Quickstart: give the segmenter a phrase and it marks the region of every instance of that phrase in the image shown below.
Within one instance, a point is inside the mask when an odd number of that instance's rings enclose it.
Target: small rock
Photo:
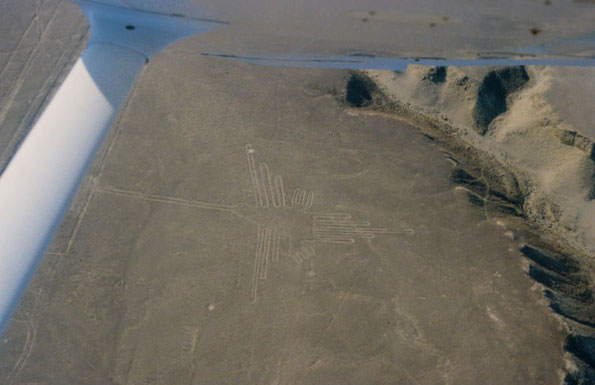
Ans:
[[[573,146],[575,142],[576,133],[575,131],[565,130],[560,130],[556,132],[556,134],[560,140],[561,143],[571,146]]]
[[[446,67],[442,66],[439,66],[435,67],[431,67],[424,76],[422,80],[428,80],[434,83],[441,83],[445,82],[447,73],[447,71]]]
[[[483,136],[486,133],[491,122],[498,116],[507,110],[507,99],[509,95],[521,89],[529,80],[529,76],[524,66],[516,66],[512,67],[502,67],[489,72],[480,83],[476,99],[476,103],[473,109],[472,114],[476,131]]]
[[[587,153],[588,153],[591,158],[591,159],[595,161],[595,143],[591,139],[587,137],[577,133],[575,136],[574,142],[574,146],[579,149]]]
[[[356,107],[364,107],[372,104],[373,94],[376,90],[376,87],[373,81],[367,77],[357,73],[352,73],[347,83],[345,100],[350,105]]]

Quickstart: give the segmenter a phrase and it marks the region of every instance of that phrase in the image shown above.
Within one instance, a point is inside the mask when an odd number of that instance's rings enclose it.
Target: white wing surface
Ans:
[[[169,14],[181,14],[190,17],[224,21],[227,26],[196,37],[196,51],[206,55],[232,58],[258,64],[334,68],[369,68],[400,69],[411,63],[431,65],[504,65],[512,64],[592,65],[595,54],[595,2],[587,0],[364,0],[181,0],[172,1],[120,0],[119,4],[126,7]]]

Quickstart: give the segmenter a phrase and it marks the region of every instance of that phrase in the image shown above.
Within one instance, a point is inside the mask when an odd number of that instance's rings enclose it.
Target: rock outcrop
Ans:
[[[387,114],[409,121],[446,150],[455,164],[451,180],[468,191],[469,201],[483,209],[487,218],[494,217],[517,232],[521,251],[528,261],[527,274],[541,285],[552,310],[561,317],[569,332],[564,349],[572,359],[564,379],[566,385],[595,383],[595,302],[593,298],[595,262],[595,127],[592,123],[595,95],[595,70],[588,68],[537,68],[513,67],[491,68],[426,67],[410,66],[405,72],[373,71],[352,74],[348,84],[355,84],[365,102],[350,104],[367,112]]]

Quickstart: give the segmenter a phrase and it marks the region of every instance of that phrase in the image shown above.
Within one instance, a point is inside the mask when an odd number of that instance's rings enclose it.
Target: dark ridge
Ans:
[[[461,168],[456,168],[451,175],[451,179],[455,184],[463,185],[468,187],[480,196],[484,196],[487,190],[485,183],[484,183],[473,176],[463,169]]]
[[[423,78],[423,80],[428,80],[432,82],[437,84],[440,83],[444,83],[446,79],[447,71],[446,67],[442,66],[438,66],[436,67],[431,67]]]
[[[372,80],[358,73],[352,73],[347,83],[346,90],[346,95],[345,99],[348,104],[357,107],[364,107],[371,104],[373,95],[376,90],[376,86]]]
[[[574,376],[568,373],[567,373],[564,380],[564,385],[579,385],[579,384],[576,378],[574,378]]]
[[[567,374],[564,380],[564,385],[591,385],[595,384],[595,369],[588,367],[584,364],[581,365],[579,365],[579,370],[575,373]]]
[[[550,290],[544,290],[544,294],[550,301],[550,308],[556,313],[573,321],[588,327],[595,328],[595,309],[592,303],[586,305],[558,295]]]
[[[496,210],[504,214],[520,217],[525,217],[525,214],[520,210],[517,207],[508,205],[498,205],[497,207],[496,205]]]
[[[590,183],[590,189],[588,197],[588,200],[595,200],[595,170],[593,170],[591,174]],[[595,143],[592,148],[591,154],[591,158],[594,162],[595,160]]]
[[[458,167],[451,173],[451,180],[455,183],[460,185],[464,185],[477,194],[481,196],[485,196],[488,191],[486,184],[482,181],[470,174],[465,170],[459,167]],[[506,195],[498,191],[494,190],[490,190],[489,194],[505,202],[515,205],[517,204],[517,201],[511,199]]]
[[[483,135],[486,133],[489,125],[495,118],[507,110],[507,104],[506,100],[509,95],[521,88],[528,82],[529,78],[524,66],[519,66],[515,67],[507,67],[490,71],[484,78],[479,87],[476,104],[473,110],[473,116],[476,128],[479,133]]]
[[[528,273],[531,278],[536,281],[551,289],[558,291],[564,291],[564,286],[571,284],[563,278],[557,276],[549,273],[535,265],[531,264],[529,267],[529,271]]]
[[[491,192],[490,190],[490,194],[498,198],[503,201],[517,206],[522,204],[522,200],[515,199],[508,196],[498,191],[496,191],[492,190]]]
[[[548,253],[533,247],[526,245],[521,248],[523,255],[538,265],[531,264],[529,268],[529,275],[536,281],[553,290],[544,290],[544,294],[550,301],[550,310],[572,321],[590,328],[595,328],[595,304],[593,300],[588,277],[581,276],[578,264],[570,258],[556,253]],[[564,384],[568,385],[579,384],[577,385],[595,384],[595,337],[575,335],[567,336],[564,349],[574,356],[577,370],[566,374]]]
[[[476,206],[482,207],[485,206],[485,200],[476,194],[472,192],[468,192],[467,195],[469,202]]]
[[[583,303],[589,303],[592,299],[592,292],[588,289],[587,284],[581,277],[574,275],[573,276],[564,278],[556,274],[548,272],[535,265],[531,264],[529,267],[529,275],[532,279],[541,284],[568,297]],[[567,278],[571,278],[570,282]]]
[[[503,88],[509,94],[519,89],[525,85],[529,81],[529,77],[524,66],[519,66],[515,67],[506,67],[502,69],[494,71],[500,81]]]
[[[584,336],[576,335],[569,335],[567,338],[564,346],[566,350],[574,355],[581,360],[586,364],[592,368],[595,368],[595,337]]]
[[[487,128],[491,121],[506,110],[506,96],[495,73],[491,72],[483,80],[479,89],[477,101],[473,111],[473,116],[476,126],[482,135],[487,131]]]
[[[559,130],[556,134],[558,137],[561,143],[562,143],[569,146],[574,146],[577,134],[576,131],[568,130]]]
[[[576,263],[568,258],[560,256],[556,258],[546,255],[541,251],[532,247],[525,245],[520,250],[525,256],[535,262],[540,266],[563,276],[567,275],[570,273],[574,273],[580,271]]]
[[[459,185],[464,186],[471,191],[467,195],[470,202],[475,205],[483,207],[487,204],[490,209],[501,213],[520,217],[524,217],[524,213],[518,200],[512,199],[505,194],[494,189],[488,189],[486,183],[472,175],[458,165],[453,171],[450,177],[451,181]]]

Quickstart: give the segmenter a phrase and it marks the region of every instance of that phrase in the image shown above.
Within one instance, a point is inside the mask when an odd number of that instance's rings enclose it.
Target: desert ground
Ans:
[[[493,212],[473,198],[473,183],[460,183],[466,174],[462,160],[405,116],[355,107],[344,100],[352,73],[346,71],[263,67],[195,55],[195,41],[185,40],[167,49],[147,65],[101,150],[0,343],[0,384],[465,384],[559,384],[586,364],[581,346],[568,353],[569,321],[553,310],[527,254],[534,251],[502,212]],[[71,4],[48,1],[36,7],[25,4],[0,7],[1,27],[11,38],[0,40],[0,163],[4,167],[84,46],[87,30],[82,14]],[[588,336],[588,324],[578,322],[582,334]]]

